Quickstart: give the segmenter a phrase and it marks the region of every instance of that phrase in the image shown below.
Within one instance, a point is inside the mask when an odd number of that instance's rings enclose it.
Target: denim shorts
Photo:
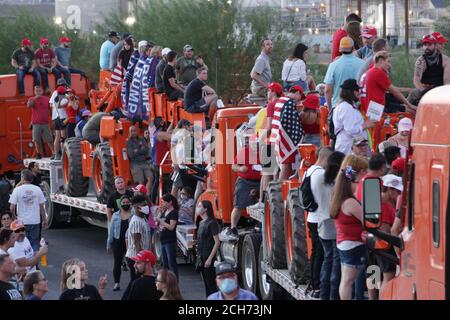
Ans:
[[[366,246],[364,245],[360,245],[350,250],[346,250],[346,251],[339,250],[340,259],[341,261],[341,265],[343,265],[350,268],[360,268],[365,267],[366,253]]]

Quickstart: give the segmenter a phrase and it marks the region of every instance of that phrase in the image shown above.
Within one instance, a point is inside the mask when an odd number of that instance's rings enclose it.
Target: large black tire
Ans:
[[[286,246],[286,252],[288,268],[292,280],[297,284],[306,284],[309,276],[309,266],[307,246],[306,231],[305,215],[300,203],[299,189],[293,189],[289,191],[288,198],[288,212],[285,213]],[[290,226],[287,225],[289,222]]]
[[[270,230],[266,232],[267,237],[271,236],[270,242],[268,242],[267,250],[269,262],[274,269],[286,269],[286,262],[285,237],[284,222],[284,205],[282,197],[281,182],[273,181],[268,185],[268,190],[269,212],[264,213],[270,215],[270,223],[269,221]]]
[[[61,220],[61,212],[63,208],[63,206],[59,204],[55,203],[52,202],[50,198],[50,186],[48,182],[47,181],[43,181],[40,186],[43,192],[45,198],[45,202],[44,204],[46,212],[46,217],[47,223],[50,229],[53,229],[61,226],[62,225]]]
[[[92,177],[93,181],[94,189],[97,199],[101,203],[106,203],[108,199],[115,190],[114,185],[114,176],[112,163],[112,159],[110,151],[110,147],[108,142],[104,142],[99,144],[96,148],[93,155]]]
[[[267,276],[262,268],[261,264],[264,260],[264,255],[263,244],[261,243],[258,256],[258,288],[259,286],[258,295],[261,300],[282,300],[286,298],[286,291],[280,286]]]
[[[243,242],[243,248],[241,254],[240,259],[242,278],[242,284],[244,289],[252,292],[255,294],[259,293],[258,261],[259,252],[261,245],[262,235],[259,233],[252,233],[246,235]]]
[[[70,138],[65,141],[63,148],[62,154],[63,164],[64,190],[67,195],[75,197],[83,196],[87,195],[89,187],[89,178],[83,176],[82,166],[81,145],[81,139],[77,138]]]

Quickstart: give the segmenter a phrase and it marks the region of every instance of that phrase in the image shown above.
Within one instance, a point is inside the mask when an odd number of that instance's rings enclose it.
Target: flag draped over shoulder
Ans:
[[[296,107],[295,100],[284,97],[278,100],[275,107],[274,117],[272,121],[272,135],[270,141],[275,144],[275,152],[280,163],[282,163],[286,160],[297,150],[297,146],[301,143],[304,133],[301,123],[300,116]]]
[[[110,80],[110,86],[112,87],[116,87],[120,84],[123,79],[124,75],[124,69],[121,65],[117,65],[112,72]]]
[[[122,85],[121,95],[122,101],[122,105],[126,108],[128,104],[128,102],[130,91],[130,85],[133,78],[135,67],[138,61],[139,61],[140,55],[138,50],[134,50],[131,56],[125,73],[124,78]]]
[[[149,84],[149,80],[150,64],[152,59],[146,56],[142,56],[138,61],[135,66],[133,76],[130,87],[130,91],[128,101],[127,108],[126,108],[129,120],[134,121],[147,120],[149,115],[150,106],[149,105],[149,98],[148,94]]]

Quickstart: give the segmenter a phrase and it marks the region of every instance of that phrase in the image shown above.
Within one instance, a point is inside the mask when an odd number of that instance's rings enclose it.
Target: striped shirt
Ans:
[[[141,251],[148,247],[149,242],[148,233],[149,229],[147,220],[143,217],[139,217],[136,215],[132,215],[127,232],[127,238],[128,246],[125,257],[130,258],[136,256],[138,252],[133,239],[133,234],[140,234],[141,238],[140,241]]]
[[[110,85],[113,87],[118,86],[122,81],[124,77],[125,70],[124,69],[121,65],[117,65],[114,69],[111,75],[110,81]]]

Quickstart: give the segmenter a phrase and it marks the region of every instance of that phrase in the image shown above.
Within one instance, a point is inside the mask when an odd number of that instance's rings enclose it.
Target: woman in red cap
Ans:
[[[319,113],[320,103],[320,99],[318,95],[313,93],[307,95],[306,99],[303,102],[303,110],[301,114],[301,120],[303,128],[305,133],[305,137],[302,143],[305,144],[315,144],[319,149],[321,144],[320,139],[320,120]]]
[[[21,96],[25,96],[24,79],[26,74],[32,74],[34,79],[34,86],[40,86],[40,77],[39,73],[36,68],[35,56],[32,50],[32,43],[29,38],[25,38],[20,42],[21,48],[17,49],[13,52],[11,60],[11,64],[16,70],[17,79],[18,81],[19,93]]]

